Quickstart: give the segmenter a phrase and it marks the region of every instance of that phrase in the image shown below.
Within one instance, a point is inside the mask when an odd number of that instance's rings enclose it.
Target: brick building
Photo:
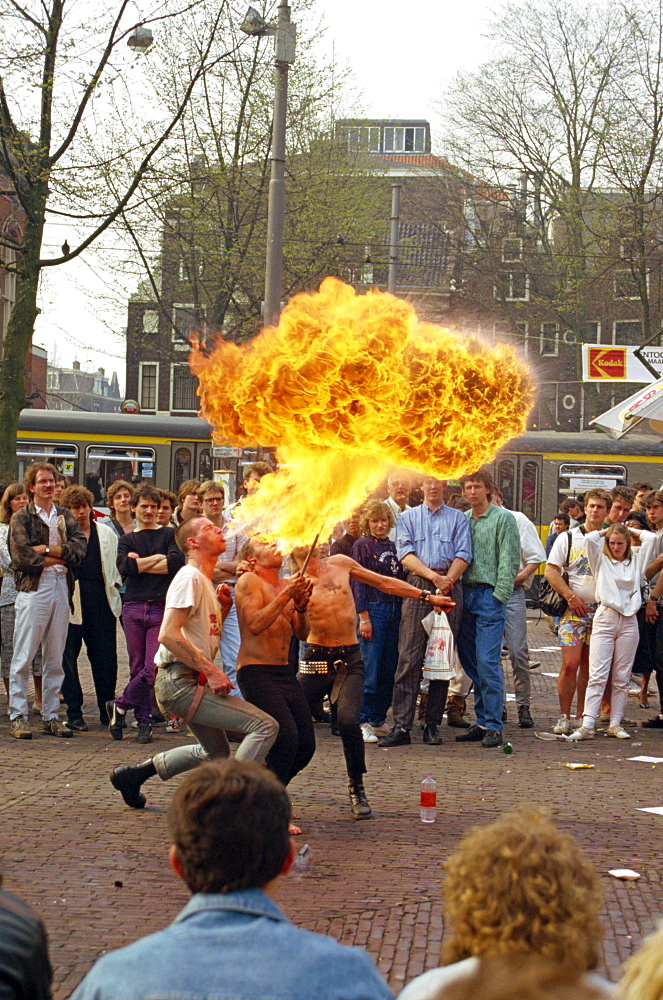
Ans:
[[[392,187],[400,184],[396,294],[412,302],[420,317],[493,342],[512,342],[532,367],[539,382],[538,400],[529,419],[531,429],[579,430],[587,427],[591,419],[637,389],[634,383],[591,384],[582,382],[581,355],[582,343],[639,345],[643,337],[643,307],[627,245],[616,227],[597,238],[596,217],[619,207],[610,193],[598,193],[586,220],[590,248],[581,296],[564,301],[565,277],[554,273],[565,259],[567,235],[559,218],[548,224],[542,240],[535,195],[524,182],[516,189],[493,189],[431,151],[430,125],[426,120],[338,120],[335,135],[343,152],[361,159],[376,191],[374,235],[362,247],[346,246],[346,261],[333,272],[362,291],[370,287],[387,288]],[[196,381],[187,368],[188,336],[195,330],[204,340],[208,306],[196,290],[196,276],[184,264],[175,238],[177,213],[172,213],[164,230],[158,304],[151,293],[133,296],[128,305],[127,344],[127,396],[138,400],[143,412],[189,414],[197,411]],[[662,319],[660,261],[654,252],[647,264],[648,311],[656,330]]]

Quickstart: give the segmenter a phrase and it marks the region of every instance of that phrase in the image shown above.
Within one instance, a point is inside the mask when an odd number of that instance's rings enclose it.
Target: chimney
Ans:
[[[105,369],[101,367],[98,370],[98,374],[102,379],[105,375]]]
[[[77,371],[81,371],[81,366],[79,361],[75,360],[72,365],[73,370]]]

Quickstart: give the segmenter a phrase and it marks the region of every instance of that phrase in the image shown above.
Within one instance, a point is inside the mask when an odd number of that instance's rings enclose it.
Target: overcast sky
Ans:
[[[475,67],[485,55],[484,33],[487,18],[497,4],[479,0],[442,4],[435,0],[406,3],[389,0],[319,0],[328,29],[321,43],[330,56],[333,44],[336,59],[350,64],[368,116],[380,118],[422,118],[431,121],[435,141],[435,105],[444,85],[460,70]],[[97,259],[79,259],[68,265],[47,269],[41,291],[35,343],[47,348],[49,360],[66,367],[77,359],[85,370],[104,366],[107,372],[117,371],[122,388],[125,382],[123,341],[119,337],[126,323],[126,308],[119,305],[112,309],[105,297],[114,281]],[[48,230],[45,240],[54,253],[66,236],[59,227]],[[297,22],[297,0],[291,0],[292,20]]]

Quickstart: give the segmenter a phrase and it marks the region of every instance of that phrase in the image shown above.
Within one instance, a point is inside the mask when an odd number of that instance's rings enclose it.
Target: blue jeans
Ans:
[[[463,613],[457,646],[457,651],[462,667],[474,683],[474,702],[477,724],[483,728],[501,732],[504,689],[500,657],[506,617],[506,605],[495,599],[492,586],[482,584],[470,585],[463,584]]]
[[[384,722],[391,703],[395,673],[398,660],[398,641],[401,612],[400,601],[395,603],[371,602],[368,608],[372,631],[372,638],[367,640],[360,637],[359,641],[365,668],[364,694],[360,718],[360,723],[368,722],[375,725],[380,725]]]

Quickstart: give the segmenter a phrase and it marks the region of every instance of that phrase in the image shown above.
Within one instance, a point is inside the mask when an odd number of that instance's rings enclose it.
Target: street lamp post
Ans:
[[[290,8],[286,0],[279,3],[276,26],[267,24],[256,10],[250,7],[241,28],[248,34],[259,37],[267,35],[275,35],[275,80],[271,156],[271,172],[269,185],[265,285],[263,307],[263,325],[274,325],[278,323],[281,308],[285,201],[285,174],[286,122],[289,66],[295,61],[296,27],[290,20]]]

